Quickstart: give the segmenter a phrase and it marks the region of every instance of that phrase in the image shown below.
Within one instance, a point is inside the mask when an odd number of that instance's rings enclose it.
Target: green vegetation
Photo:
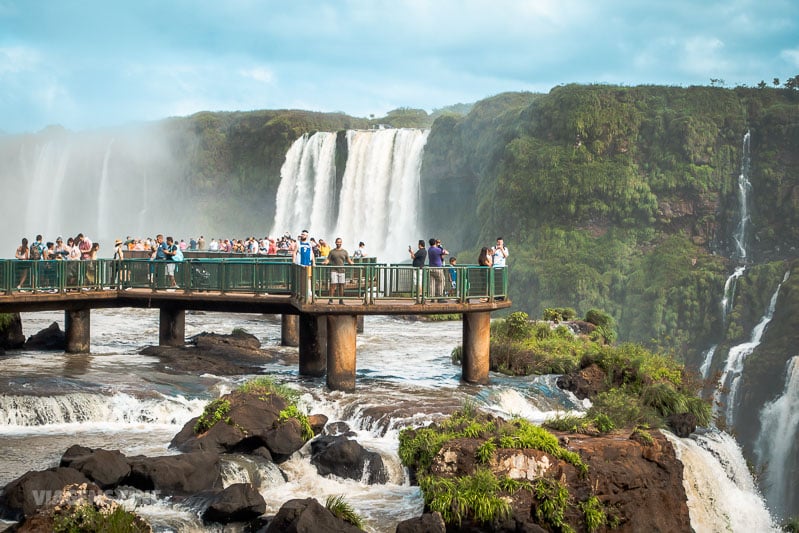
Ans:
[[[94,505],[89,503],[76,507],[68,507],[54,515],[54,521],[53,532],[58,533],[135,533],[151,531],[150,527],[138,516],[120,506],[115,506],[112,510],[105,512],[97,509]]]
[[[463,255],[476,257],[479,246],[502,234],[511,248],[510,295],[516,307],[535,317],[564,303],[581,315],[592,309],[604,309],[617,318],[619,339],[645,344],[650,349],[685,354],[686,360],[695,360],[721,328],[718,302],[731,267],[725,259],[734,244],[728,239],[738,218],[737,179],[741,167],[743,135],[750,130],[753,185],[751,192],[752,248],[787,258],[799,235],[799,212],[791,195],[799,179],[799,160],[792,156],[799,139],[799,92],[791,88],[752,88],[573,85],[554,87],[548,94],[506,93],[477,102],[466,116],[443,115],[432,125],[421,176],[431,194],[423,194],[423,212],[457,212],[460,224],[454,225],[445,217],[430,217],[424,224]]]
[[[535,482],[534,492],[538,502],[535,511],[536,516],[542,523],[547,524],[559,531],[566,533],[574,531],[565,521],[565,515],[568,505],[569,495],[568,488],[563,484],[556,480],[544,478],[540,478]]]
[[[463,519],[469,517],[480,523],[484,524],[510,516],[510,503],[502,497],[502,490],[499,481],[490,470],[479,469],[472,475],[462,476],[454,479],[427,475],[419,479],[419,484],[425,499],[425,503],[430,510],[440,512],[446,523],[460,525]]]
[[[299,392],[283,384],[278,384],[269,376],[259,376],[259,377],[249,380],[238,387],[237,391],[249,394],[253,394],[265,398],[273,394],[281,397],[289,403],[296,403],[299,397]]]
[[[300,411],[296,404],[291,404],[291,405],[279,413],[279,420],[283,422],[289,419],[296,419],[300,423],[302,430],[302,435],[305,440],[309,440],[314,437],[314,433],[308,419],[308,415]]]
[[[583,513],[587,531],[590,533],[599,530],[599,528],[608,524],[608,518],[603,505],[596,496],[591,496],[585,501],[580,503],[579,507]]]
[[[228,416],[231,408],[230,400],[218,398],[208,403],[205,407],[203,413],[196,422],[194,428],[194,432],[198,434],[206,432],[218,422],[223,421],[228,424],[232,424],[232,419]]]
[[[344,500],[343,495],[335,496],[332,495],[327,498],[325,506],[332,514],[338,518],[350,523],[359,529],[363,529],[363,518],[355,511],[351,505]]]
[[[0,330],[4,330],[12,323],[14,319],[14,315],[9,313],[0,313]]]

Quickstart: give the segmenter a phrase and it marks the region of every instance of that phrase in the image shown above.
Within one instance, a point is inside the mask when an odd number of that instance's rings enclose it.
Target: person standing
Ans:
[[[206,247],[206,242],[203,235],[201,235],[198,239],[197,244],[197,248],[201,251],[205,251]]]
[[[506,266],[506,260],[509,255],[508,248],[504,244],[503,236],[496,239],[496,245],[492,251],[492,262],[493,266],[498,268]]]
[[[29,251],[28,242],[27,238],[21,238],[21,246],[16,249],[15,254],[15,259],[22,261],[29,261]],[[21,277],[19,282],[16,289],[20,290],[27,279],[30,268],[29,266],[25,266],[20,269],[21,273]]]
[[[425,247],[425,241],[421,239],[418,242],[417,250],[414,252],[409,244],[408,251],[412,260],[412,265],[414,268],[414,284],[416,287],[416,297],[418,302],[422,298],[423,290],[423,269],[427,255],[427,251]]]
[[[179,250],[179,245],[175,243],[173,237],[168,236],[166,240],[166,244],[163,251],[166,260],[168,261],[166,265],[166,279],[170,289],[176,289],[177,286],[175,278],[176,264],[176,256]]]
[[[430,246],[427,251],[428,257],[428,265],[431,267],[430,272],[430,292],[431,298],[439,298],[443,297],[444,285],[443,258],[449,252],[441,246],[441,241],[432,237],[429,241]]]
[[[306,275],[305,277],[307,286],[306,297],[310,300],[312,300],[312,267],[315,263],[315,260],[311,244],[308,239],[308,230],[303,230],[299,236],[299,241],[296,246],[296,251],[297,263],[306,269]]]
[[[353,254],[353,258],[361,259],[366,257],[367,253],[365,247],[365,243],[362,241],[360,241],[358,247],[354,252]]]
[[[344,292],[344,287],[346,280],[346,272],[344,266],[345,262],[351,265],[354,264],[346,249],[342,248],[342,240],[340,237],[335,239],[335,248],[329,252],[323,264],[327,265],[332,263],[334,267],[331,272],[331,283],[329,304],[333,304],[333,296],[337,294],[339,297],[339,304],[344,304],[343,298]]]

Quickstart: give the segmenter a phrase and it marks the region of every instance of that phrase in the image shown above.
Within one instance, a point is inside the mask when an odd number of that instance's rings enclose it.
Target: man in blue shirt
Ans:
[[[448,255],[448,251],[441,246],[441,241],[430,237],[428,251],[428,263],[431,268],[430,273],[430,294],[431,298],[439,298],[443,296],[444,288],[444,284],[443,259],[445,255]]]
[[[308,239],[308,230],[303,230],[299,236],[299,241],[297,245],[297,261],[299,265],[306,267],[307,275],[305,279],[307,288],[305,292],[307,300],[312,300],[313,296],[312,291],[312,272],[311,267],[315,264],[315,260],[311,244]]]

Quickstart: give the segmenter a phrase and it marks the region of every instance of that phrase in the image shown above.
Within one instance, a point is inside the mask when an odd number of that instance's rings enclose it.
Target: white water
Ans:
[[[758,493],[754,482],[739,447],[731,435],[714,430],[701,435],[695,434],[689,438],[681,439],[664,431],[674,446],[678,457],[684,465],[683,483],[688,499],[692,527],[698,533],[730,532],[735,533],[763,533],[780,531],[769,514],[762,497]]]
[[[288,233],[295,236],[303,229],[308,229],[313,237],[331,242],[337,237],[342,237],[345,247],[352,253],[360,240],[365,242],[368,254],[387,262],[405,260],[407,245],[427,237],[419,232],[418,217],[421,161],[429,130],[403,129],[384,129],[380,130],[351,130],[346,132],[348,153],[339,191],[335,188],[336,134],[320,132],[311,136],[305,135],[295,141],[286,156],[276,197],[276,210],[271,235],[278,236]]]
[[[773,317],[779,292],[783,282],[788,279],[789,271],[775,291],[763,316],[758,324],[754,327],[749,341],[730,348],[725,366],[714,394],[713,409],[716,416],[723,411],[726,427],[734,427],[738,400],[737,396],[746,358],[757,348],[768,325]]]
[[[790,512],[790,507],[796,499],[797,487],[796,483],[797,475],[796,447],[799,430],[799,356],[794,356],[788,362],[784,389],[778,398],[764,406],[760,414],[761,430],[755,446],[758,467],[764,469],[763,485],[771,509],[779,516],[787,518]]]
[[[740,212],[739,223],[733,236],[736,246],[736,250],[734,256],[742,262],[745,262],[747,258],[747,226],[750,220],[750,216],[748,210],[748,196],[752,186],[749,177],[751,163],[750,152],[750,133],[748,129],[742,141],[742,156],[741,169],[738,181],[738,185]]]

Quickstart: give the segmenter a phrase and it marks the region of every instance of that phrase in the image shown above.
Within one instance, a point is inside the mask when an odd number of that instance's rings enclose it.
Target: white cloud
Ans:
[[[245,78],[249,78],[261,83],[270,84],[274,79],[274,74],[272,70],[266,67],[255,67],[248,69],[243,69],[239,70],[239,74]]]
[[[784,50],[780,52],[780,57],[792,63],[792,67],[799,68],[799,48],[794,49]]]
[[[14,47],[8,47],[0,48],[0,75],[17,73],[36,69],[40,65],[41,61],[40,55],[36,50],[26,47],[16,46]]]
[[[697,75],[712,76],[716,76],[730,71],[728,62],[724,59],[723,54],[725,47],[724,42],[717,38],[700,36],[687,39],[682,46],[683,57],[679,59],[679,64],[687,71]]]

